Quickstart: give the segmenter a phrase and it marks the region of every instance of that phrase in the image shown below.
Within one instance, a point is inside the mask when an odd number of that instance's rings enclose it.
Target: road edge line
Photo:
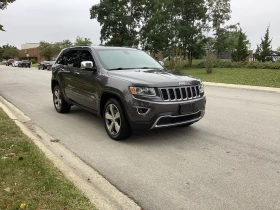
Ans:
[[[59,153],[64,154],[60,156],[62,157],[73,158],[77,167],[85,169],[87,177],[90,177],[91,179],[80,176],[76,171],[74,167],[70,165],[65,163],[58,155],[49,148],[50,146],[42,142],[51,142],[48,140],[55,139],[39,127],[35,125],[35,133],[28,128],[24,123],[20,121],[17,115],[22,115],[24,113],[0,95],[0,106],[8,116],[11,120],[12,119],[25,135],[29,137],[34,143],[45,155],[62,173],[67,179],[73,183],[75,187],[81,191],[90,201],[97,209],[114,210],[141,210],[142,208],[130,198],[124,194],[120,191],[91,167],[89,166],[79,158],[61,144],[55,143],[49,143],[51,144],[55,144],[55,147],[59,147]],[[25,121],[28,117],[25,115]]]

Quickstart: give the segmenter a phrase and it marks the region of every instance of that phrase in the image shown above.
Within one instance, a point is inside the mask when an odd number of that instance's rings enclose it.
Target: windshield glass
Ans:
[[[147,54],[144,52],[139,50],[127,49],[98,49],[97,51],[96,49],[99,58],[106,69],[111,70],[137,69],[139,68],[146,69],[150,68],[153,69],[161,69],[163,68],[160,64]]]

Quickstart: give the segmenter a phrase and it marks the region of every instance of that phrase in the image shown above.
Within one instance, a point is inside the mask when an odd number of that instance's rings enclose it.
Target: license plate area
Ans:
[[[179,107],[179,113],[180,115],[184,115],[191,114],[195,112],[195,103],[189,103],[187,104],[180,104]]]

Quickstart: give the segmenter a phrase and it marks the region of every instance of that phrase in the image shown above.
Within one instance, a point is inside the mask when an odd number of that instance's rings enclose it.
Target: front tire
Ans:
[[[103,116],[104,124],[107,134],[114,140],[123,140],[131,136],[132,135],[132,131],[130,126],[128,122],[122,106],[119,101],[113,98],[112,98],[107,101],[107,102],[104,109]]]
[[[70,111],[71,107],[65,100],[61,91],[61,89],[59,85],[57,85],[54,87],[53,94],[53,100],[54,106],[57,112],[60,113],[68,113]]]

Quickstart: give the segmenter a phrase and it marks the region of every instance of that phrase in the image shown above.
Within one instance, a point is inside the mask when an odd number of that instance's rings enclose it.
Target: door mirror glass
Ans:
[[[93,69],[94,68],[93,63],[92,61],[82,61],[81,64],[81,69],[86,69],[84,70],[89,69]]]

